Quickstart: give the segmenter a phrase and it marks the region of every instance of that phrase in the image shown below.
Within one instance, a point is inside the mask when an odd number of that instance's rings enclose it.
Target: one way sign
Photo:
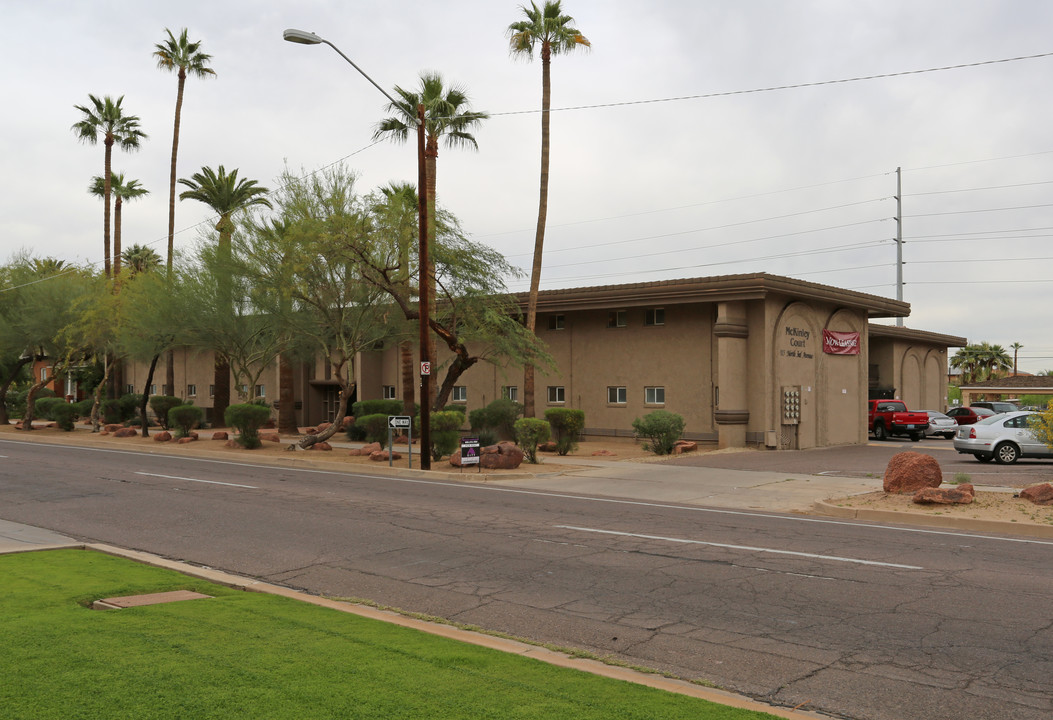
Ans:
[[[388,416],[388,425],[390,429],[403,429],[411,427],[411,416]]]

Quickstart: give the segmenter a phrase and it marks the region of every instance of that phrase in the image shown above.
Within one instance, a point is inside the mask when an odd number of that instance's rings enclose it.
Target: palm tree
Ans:
[[[133,274],[142,273],[161,266],[164,260],[150,247],[137,244],[134,244],[130,247],[125,249],[122,253],[122,258],[125,263]]]
[[[532,58],[536,46],[540,46],[542,69],[541,153],[540,196],[526,320],[527,330],[534,332],[536,325],[536,315],[547,215],[550,143],[550,112],[551,92],[550,67],[552,55],[568,53],[580,47],[591,47],[590,43],[573,25],[573,18],[562,13],[560,0],[547,0],[541,9],[531,0],[531,7],[520,6],[526,19],[511,24],[507,30],[512,55]],[[524,367],[524,417],[534,417],[534,366],[527,363]]]
[[[178,39],[166,27],[165,32],[169,38],[164,42],[156,44],[154,55],[157,59],[157,65],[160,69],[177,72],[178,84],[174,118],[174,126],[171,158],[167,266],[171,271],[174,245],[175,201],[177,178],[177,159],[181,112],[185,83],[188,74],[196,77],[205,78],[216,74],[207,64],[211,59],[210,55],[200,52],[201,42],[188,42],[187,29],[183,29]]]
[[[230,268],[231,250],[231,238],[234,227],[232,216],[236,211],[254,206],[272,207],[271,203],[265,196],[269,191],[252,180],[238,179],[238,172],[236,168],[228,174],[221,164],[216,172],[207,166],[189,179],[180,178],[178,182],[190,188],[179,195],[180,200],[191,199],[204,203],[220,216],[216,226],[219,236],[218,250],[221,266]],[[221,425],[230,399],[230,367],[227,358],[217,357],[215,367],[213,414],[213,424]],[[227,282],[225,292],[229,294],[231,285]]]
[[[1021,343],[1017,342],[1013,342],[1010,347],[1013,351],[1013,364],[1012,371],[1014,376],[1016,376],[1018,372],[1018,351],[1024,347]]]
[[[102,138],[105,149],[104,162],[104,187],[103,191],[104,203],[104,266],[106,275],[111,276],[110,237],[110,212],[111,182],[112,178],[111,167],[112,148],[114,144],[127,151],[133,151],[139,149],[141,141],[147,138],[146,134],[139,129],[139,117],[130,115],[125,116],[122,107],[123,95],[114,102],[108,95],[101,99],[89,94],[92,107],[78,105],[74,107],[83,113],[84,117],[70,128],[80,141],[94,145]]]
[[[122,204],[124,200],[137,198],[149,193],[137,180],[131,179],[126,182],[122,173],[112,173],[111,178],[111,193],[115,199],[113,211],[113,277],[119,277],[122,257],[121,236]],[[97,196],[104,196],[104,181],[102,177],[96,176],[89,187],[89,192]]]
[[[425,113],[425,200],[427,211],[427,241],[429,250],[434,247],[435,235],[436,166],[440,138],[449,148],[464,147],[478,149],[478,144],[471,132],[489,117],[489,113],[469,110],[469,98],[461,87],[446,87],[440,73],[425,72],[420,75],[420,88],[417,92],[406,90],[398,86],[394,88],[397,99],[389,104],[385,110],[395,114],[377,123],[373,139],[391,139],[397,142],[405,142],[417,129],[417,107],[423,104]],[[434,262],[427,270],[434,288]],[[434,357],[429,333],[427,357]],[[431,398],[421,398],[421,403],[431,402]],[[434,294],[430,299],[434,302]]]

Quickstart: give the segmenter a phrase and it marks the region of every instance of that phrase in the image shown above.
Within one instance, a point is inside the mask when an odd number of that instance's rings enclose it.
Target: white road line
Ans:
[[[185,481],[219,485],[251,489],[259,489],[255,486],[250,486],[246,485],[214,481],[158,474],[139,472],[135,472],[135,474],[144,476],[178,480]]]
[[[557,528],[573,530],[584,532],[654,540],[676,543],[702,545],[720,548],[787,555],[815,559],[910,570],[923,570],[924,568],[916,566],[817,554],[768,548],[727,544],[686,539],[623,532],[563,525],[557,526]]]

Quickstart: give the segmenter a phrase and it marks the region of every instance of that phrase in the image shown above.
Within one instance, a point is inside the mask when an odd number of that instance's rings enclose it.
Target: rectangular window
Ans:
[[[501,395],[503,399],[508,399],[514,401],[518,400],[518,386],[503,386],[501,390]]]
[[[562,386],[549,386],[547,389],[548,402],[552,404],[565,402],[565,388]]]
[[[169,390],[167,384],[162,384],[161,387],[161,394],[165,396],[169,396]]]
[[[652,309],[647,309],[645,316],[645,325],[650,326],[659,326],[664,325],[664,308],[656,308]]]
[[[626,327],[627,321],[627,311],[623,310],[609,312],[607,327],[610,328],[615,328]]]
[[[396,399],[396,390],[395,386],[391,385],[383,385],[383,399]]]
[[[664,387],[645,387],[645,403],[651,405],[660,405],[665,403],[665,392]]]
[[[209,388],[209,397],[215,397],[215,385],[210,383]]]
[[[197,393],[196,388],[196,384],[188,384],[186,388],[186,395],[189,397],[195,397]]]
[[[453,402],[467,402],[467,397],[466,386],[454,386],[453,388],[451,397]]]
[[[627,401],[627,394],[626,387],[622,386],[608,386],[607,390],[608,392],[608,404],[625,404]]]
[[[157,388],[156,384],[151,384],[149,387],[149,395],[156,395],[157,393]]]
[[[565,327],[565,315],[561,314],[556,315],[550,315],[548,321],[548,330],[563,330]]]
[[[247,395],[248,393],[248,388],[247,384],[242,384],[236,388],[242,395]]]
[[[265,384],[255,385],[255,397],[265,397]]]
[[[48,377],[48,368],[42,367],[40,373],[40,381],[43,382],[47,381]]]
[[[134,384],[129,383],[126,387],[126,393],[131,394],[135,392],[135,388]]]

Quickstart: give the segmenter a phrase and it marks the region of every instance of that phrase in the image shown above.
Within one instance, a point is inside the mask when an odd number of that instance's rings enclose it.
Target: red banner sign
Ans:
[[[823,352],[827,354],[844,355],[858,355],[860,352],[860,334],[857,332],[844,332],[827,330],[823,329]]]

